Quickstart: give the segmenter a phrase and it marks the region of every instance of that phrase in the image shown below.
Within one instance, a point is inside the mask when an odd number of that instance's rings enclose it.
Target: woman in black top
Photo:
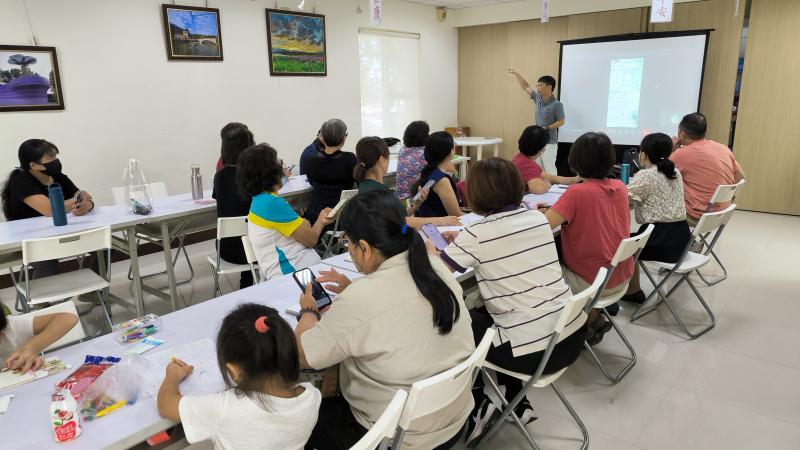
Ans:
[[[232,123],[223,128],[222,139],[222,162],[224,166],[215,174],[212,197],[217,200],[217,217],[239,217],[248,215],[250,207],[250,196],[241,196],[237,188],[236,181],[237,166],[240,153],[245,149],[255,144],[252,132],[243,124]],[[223,238],[218,245],[221,259],[233,264],[246,264],[247,262],[241,238]],[[240,288],[245,288],[251,286],[254,280],[250,271],[241,272],[240,281]]]
[[[310,157],[307,163],[307,178],[312,186],[312,193],[309,205],[303,217],[313,224],[322,210],[326,208],[332,208],[338,203],[342,190],[353,189],[355,181],[353,177],[353,170],[357,163],[356,154],[341,151],[347,136],[347,129],[345,123],[338,119],[331,119],[323,124],[320,130],[319,139],[324,148]]]
[[[12,171],[1,192],[3,213],[8,221],[52,215],[48,192],[48,187],[55,182],[61,186],[64,197],[65,212],[78,216],[85,215],[95,207],[90,193],[79,190],[76,186],[62,171],[61,163],[58,157],[59,151],[55,145],[43,139],[29,139],[20,145],[18,155],[20,166]],[[33,277],[38,278],[56,274],[58,269],[58,260],[35,263]]]

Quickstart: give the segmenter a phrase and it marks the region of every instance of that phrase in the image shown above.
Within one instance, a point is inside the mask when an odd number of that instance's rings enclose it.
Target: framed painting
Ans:
[[[223,60],[223,52],[219,10],[213,8],[193,7],[170,4],[162,4],[162,15],[168,60],[202,60],[219,61]]]
[[[0,111],[64,110],[64,102],[55,47],[6,45],[0,45]]]
[[[267,33],[269,56],[270,74],[274,76],[327,76],[326,36],[324,15],[281,10],[267,9],[266,14]]]

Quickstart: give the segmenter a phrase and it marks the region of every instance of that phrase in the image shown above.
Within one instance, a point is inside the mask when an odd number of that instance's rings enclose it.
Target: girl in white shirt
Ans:
[[[217,338],[217,356],[220,370],[228,388],[225,392],[200,396],[180,396],[179,383],[191,374],[193,367],[180,360],[174,360],[166,367],[166,376],[159,390],[157,401],[158,411],[162,417],[182,422],[188,443],[212,440],[215,449],[302,449],[307,441],[316,422],[321,400],[321,393],[309,383],[296,384],[299,376],[299,358],[293,331],[273,308],[251,303],[241,305],[224,319]]]
[[[18,316],[7,316],[0,310],[0,369],[19,370],[23,372],[38,370],[43,364],[44,360],[40,353],[71,330],[79,320],[75,314],[67,313],[61,313],[47,314],[34,317],[29,314]]]

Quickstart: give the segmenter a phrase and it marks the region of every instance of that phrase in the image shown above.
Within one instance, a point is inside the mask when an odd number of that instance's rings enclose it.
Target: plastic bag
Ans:
[[[144,215],[149,215],[152,211],[152,196],[148,182],[140,163],[137,159],[130,159],[128,166],[124,169],[123,178],[123,184],[125,187],[125,200],[128,211],[135,214]]]
[[[84,393],[80,405],[80,415],[82,420],[91,421],[117,410],[128,404],[134,404],[140,397],[142,390],[142,383],[134,365],[134,359],[127,358],[104,371]]]
[[[99,378],[101,374],[113,365],[119,362],[120,358],[87,355],[84,363],[66,378],[56,385],[56,392],[60,391],[67,388],[76,400]]]

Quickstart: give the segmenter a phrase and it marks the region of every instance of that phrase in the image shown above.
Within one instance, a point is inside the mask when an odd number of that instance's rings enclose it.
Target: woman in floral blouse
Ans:
[[[398,199],[403,200],[411,197],[411,187],[419,178],[421,172],[427,163],[424,157],[424,146],[429,133],[429,125],[423,121],[415,121],[408,125],[404,133],[403,140],[403,145],[400,151],[398,161],[396,182],[397,186],[395,194]]]
[[[634,206],[636,222],[642,225],[636,234],[643,232],[648,224],[654,224],[654,229],[639,259],[645,261],[657,261],[671,263],[677,262],[691,237],[686,217],[682,176],[669,157],[672,150],[672,139],[664,133],[654,133],[644,137],[639,155],[639,162],[642,169],[632,179],[628,187],[629,196]],[[640,303],[646,298],[638,285],[638,273],[634,273],[627,294],[622,300]]]

